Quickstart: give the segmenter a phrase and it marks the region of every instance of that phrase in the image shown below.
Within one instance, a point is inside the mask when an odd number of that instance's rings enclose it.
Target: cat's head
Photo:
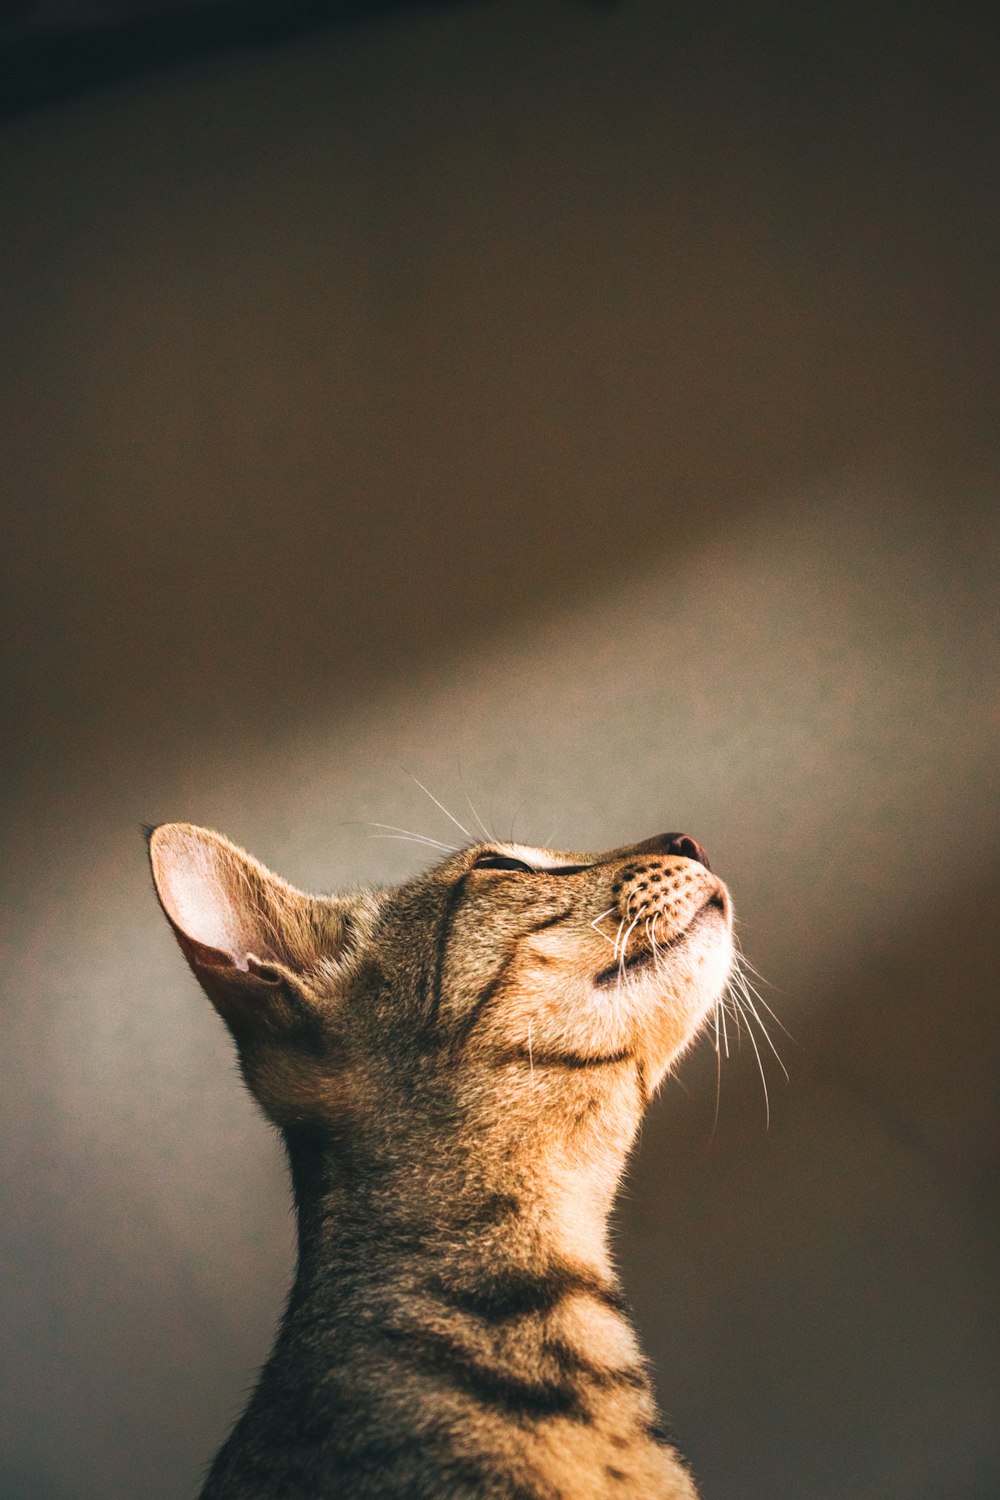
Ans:
[[[494,1148],[516,1153],[527,1139],[569,1154],[596,1135],[617,1148],[627,1147],[648,1095],[711,1012],[727,982],[733,953],[730,897],[693,839],[673,833],[601,854],[565,853],[499,842],[463,848],[426,873],[398,886],[333,897],[304,895],[217,833],[184,824],[164,824],[150,835],[150,856],[158,896],[188,962],[235,1038],[246,1083],[271,1120],[287,1129],[316,1126],[346,1140],[354,1133],[394,1159],[459,1142],[491,1140]]]

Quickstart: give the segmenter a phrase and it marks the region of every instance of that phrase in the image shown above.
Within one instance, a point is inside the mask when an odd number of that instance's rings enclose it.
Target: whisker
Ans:
[[[591,927],[611,946],[616,947],[612,939],[599,928],[598,923],[613,912],[617,908],[613,906],[590,922]]]
[[[493,838],[483,821],[467,792],[466,791],[465,796],[475,822],[480,830],[488,841]]]
[[[449,852],[457,852],[459,847],[395,825],[388,825],[378,822],[369,822],[369,827],[387,830],[397,835],[405,836],[436,847]]]
[[[749,969],[761,982],[768,983],[764,975],[757,969],[744,952],[738,940],[736,942],[736,953],[738,961],[741,967],[745,969]]]
[[[468,830],[420,780],[404,766],[402,769],[445,815],[472,843],[476,841]]]
[[[761,1031],[771,1050],[777,1059],[787,1081],[789,1077],[787,1069],[770,1036],[768,1031],[748,994],[744,991],[744,1000]],[[752,1040],[752,1030],[750,1034]]]
[[[738,1004],[735,999],[733,986],[734,982],[731,978],[723,995],[721,1003],[726,1006],[727,998],[731,998],[733,1003],[730,1009],[730,1013],[735,1021],[737,1033],[737,1051],[741,1050],[742,1040],[742,1029],[741,1012]]]
[[[737,938],[735,945],[735,971],[739,973],[745,987],[792,1041],[797,1041],[785,1024],[760,993],[748,977],[748,970],[763,984],[773,988],[768,981],[748,958]]]
[[[765,1100],[766,1122],[765,1128],[769,1130],[770,1115],[768,1090],[761,1056],[752,1029],[748,1026],[748,1034],[752,1043],[757,1060],[760,1073]]]
[[[459,758],[458,765],[459,777],[465,799],[473,816],[475,822],[487,841],[491,841],[493,837],[484,823],[471,799],[465,784],[461,766],[461,762]]]
[[[618,976],[616,986],[616,998],[620,999],[625,977],[624,964],[625,948],[631,928],[624,932],[627,917],[622,917],[616,938],[616,946],[618,957]]]
[[[373,839],[412,842],[423,848],[427,848],[437,854],[454,852],[446,848],[413,835],[384,833],[373,833],[368,836]]]
[[[716,1054],[716,1096],[712,1130],[709,1140],[713,1140],[718,1126],[721,1097],[721,1052],[719,1030],[719,1013],[720,1005],[717,1001],[714,1011],[715,1035],[714,1047]]]
[[[795,1038],[779,1017],[762,997],[757,989],[748,979],[745,973],[740,972],[740,977],[744,993],[753,996],[757,1001],[768,1013],[775,1022],[785,1033],[791,1041],[796,1042]]]
[[[719,1006],[718,1013],[721,1022],[724,1048],[727,1059],[729,1058],[730,1054],[728,1038],[728,1032],[726,1020],[726,1012],[724,1004]]]
[[[626,932],[621,944],[619,951],[619,980],[621,983],[624,979],[624,966],[628,943],[632,933],[641,917],[641,912],[634,919]]]
[[[440,846],[428,844],[426,840],[422,840],[412,836],[397,834],[376,834],[369,835],[370,838],[383,840],[411,842],[415,843],[422,848],[428,848],[437,853],[441,852]]]

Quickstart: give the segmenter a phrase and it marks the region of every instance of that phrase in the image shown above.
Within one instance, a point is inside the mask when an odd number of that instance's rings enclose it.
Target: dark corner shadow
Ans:
[[[234,50],[277,47],[315,31],[403,12],[455,10],[470,4],[470,0],[209,0],[179,0],[136,15],[124,0],[107,6],[82,0],[55,24],[33,0],[16,1],[0,19],[0,121],[139,77]],[[745,0],[721,0],[707,9],[684,0],[671,8],[678,35],[689,34],[705,21],[722,38],[727,31],[770,34],[781,52],[801,45],[804,17],[793,7],[765,18]],[[890,29],[901,19],[907,28],[937,23],[953,28],[956,20],[989,46],[1000,42],[1000,26],[993,6],[972,4],[944,9],[940,0],[926,0],[922,6],[897,4],[885,8]],[[826,9],[834,33],[850,27],[853,19],[864,20],[866,8],[858,5],[858,18],[852,18],[853,0]],[[623,0],[575,0],[591,10],[616,10]]]
[[[94,6],[94,20],[88,19],[86,3],[79,6],[77,23],[54,26],[33,20],[32,9],[0,28],[0,120],[134,78],[233,50],[274,47],[330,25],[351,23],[407,10],[439,10],[456,8],[469,0],[224,0],[211,4],[177,0],[171,8],[129,17],[126,6],[119,6],[120,19],[108,20],[108,6]]]

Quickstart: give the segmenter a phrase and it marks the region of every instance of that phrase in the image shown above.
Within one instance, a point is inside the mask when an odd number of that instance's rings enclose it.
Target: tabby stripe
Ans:
[[[546,1052],[522,1047],[513,1050],[509,1055],[510,1059],[522,1060],[530,1066],[537,1067],[563,1068],[573,1070],[610,1066],[634,1060],[634,1055],[631,1050],[625,1049],[614,1053],[589,1055],[571,1052]]]
[[[500,1193],[489,1193],[479,1200],[475,1206],[461,1214],[449,1212],[449,1224],[455,1228],[464,1230],[495,1226],[505,1221],[523,1214],[523,1204],[514,1194]]]
[[[501,987],[516,957],[516,950],[507,955],[498,971],[481,992],[469,1010],[462,1019],[453,1036],[452,1041],[455,1046],[463,1045],[477,1025],[482,1015],[488,1008]],[[527,931],[523,936],[528,936],[567,920],[575,914],[572,908],[545,919]]]
[[[526,930],[526,936],[548,929],[572,918],[575,914],[575,906],[540,921]]]
[[[572,1295],[587,1295],[618,1312],[625,1312],[626,1305],[621,1293],[594,1273],[582,1268],[557,1266],[547,1271],[538,1273],[510,1270],[485,1275],[472,1287],[458,1287],[437,1280],[432,1288],[451,1308],[477,1317],[491,1324],[498,1324],[531,1314],[547,1314]]]
[[[482,1404],[498,1408],[512,1418],[537,1420],[558,1416],[588,1425],[593,1418],[578,1393],[569,1384],[555,1381],[523,1379],[483,1363],[468,1350],[445,1334],[434,1330],[384,1327],[378,1331],[386,1342],[395,1347],[398,1357],[422,1373],[441,1377]]]
[[[442,1002],[442,992],[448,945],[455,916],[464,896],[466,876],[462,875],[451,890],[438,934],[429,1021],[431,1031],[436,1030]]]
[[[459,1023],[451,1039],[452,1046],[461,1047],[466,1041],[500,989],[516,957],[516,950],[509,953],[497,972],[480,993],[476,1000]],[[451,923],[457,903],[452,896],[440,933],[435,986],[434,1016],[436,1021],[440,1011],[445,957]],[[569,909],[543,920],[526,931],[524,937],[556,925],[574,916],[574,909]]]
[[[476,1000],[459,1022],[451,1039],[454,1046],[459,1047],[464,1044],[501,988],[516,955],[512,952],[506,958],[497,972],[480,993]]]
[[[613,1368],[594,1364],[577,1350],[559,1339],[544,1344],[544,1349],[556,1359],[561,1369],[569,1375],[583,1377],[602,1388],[630,1388],[638,1390],[648,1390],[649,1382],[646,1370],[640,1365]]]
[[[428,1469],[432,1467],[435,1476],[447,1473],[449,1480],[460,1483],[472,1494],[495,1495],[501,1500],[543,1500],[542,1492],[498,1473],[496,1463],[459,1455],[444,1443],[433,1440],[425,1433],[418,1436],[391,1439],[385,1434],[353,1444],[343,1455],[338,1454],[336,1473],[338,1484],[360,1480],[394,1481],[394,1492],[402,1492],[400,1483],[412,1485],[428,1478]]]
[[[620,960],[615,962],[598,972],[594,980],[595,987],[607,987],[617,982],[623,972],[628,972],[637,968],[653,964],[654,956],[651,950],[645,950],[626,959],[623,965]],[[665,943],[658,946],[661,953],[669,946]]]

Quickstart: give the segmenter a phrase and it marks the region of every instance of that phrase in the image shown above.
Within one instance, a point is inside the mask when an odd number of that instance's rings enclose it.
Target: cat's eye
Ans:
[[[501,870],[535,874],[535,870],[528,864],[515,858],[495,853],[484,853],[475,859],[472,868]]]

